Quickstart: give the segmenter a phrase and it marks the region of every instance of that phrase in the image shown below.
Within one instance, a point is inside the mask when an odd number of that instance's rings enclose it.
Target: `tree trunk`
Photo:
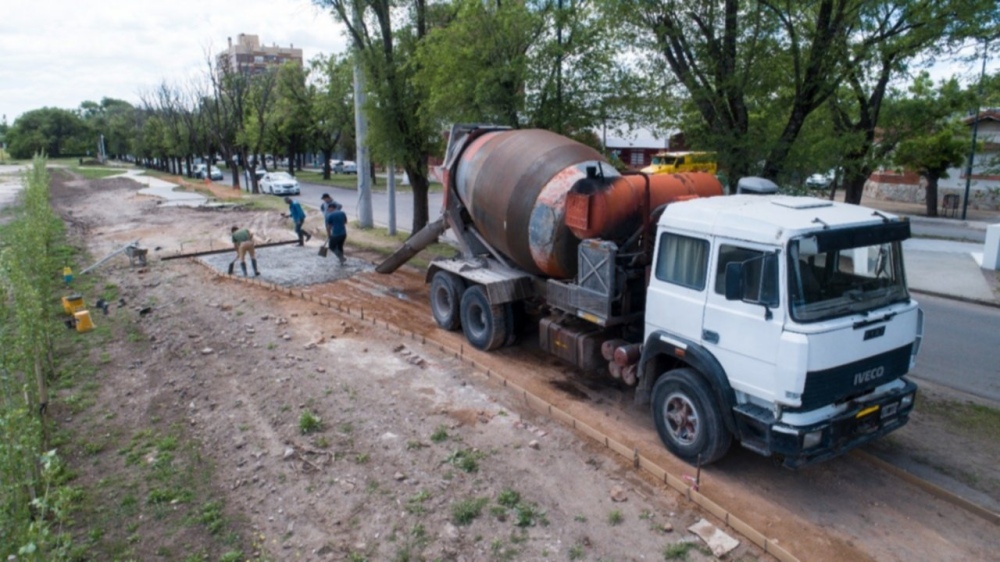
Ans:
[[[324,161],[323,162],[322,171],[323,169],[323,180],[330,180],[331,170],[330,161],[332,158],[332,149],[323,149],[322,152]]]
[[[924,176],[927,182],[926,187],[926,212],[928,217],[938,217],[937,209],[938,187],[939,176],[935,174],[929,174]]]
[[[414,233],[419,232],[429,221],[429,206],[428,202],[429,184],[425,166],[416,166],[408,165],[404,167],[409,177],[413,195],[413,222],[411,232]]]

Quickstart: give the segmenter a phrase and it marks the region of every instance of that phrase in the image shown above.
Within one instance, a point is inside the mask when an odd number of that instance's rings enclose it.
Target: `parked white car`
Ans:
[[[343,160],[341,161],[331,161],[331,167],[333,172],[339,174],[357,174],[357,167],[355,161]]]
[[[205,179],[206,175],[213,181],[220,181],[223,179],[223,175],[220,169],[214,166],[209,167],[205,164],[195,164],[193,167],[193,176],[198,179]]]
[[[260,187],[262,191],[275,195],[300,195],[300,187],[297,179],[285,172],[270,172],[265,174],[260,181]]]
[[[806,187],[813,189],[825,189],[829,187],[832,182],[835,174],[832,171],[826,174],[820,173],[815,173],[808,177],[805,182]]]

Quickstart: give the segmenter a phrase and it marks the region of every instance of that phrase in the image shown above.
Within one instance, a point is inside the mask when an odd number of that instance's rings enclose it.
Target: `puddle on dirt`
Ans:
[[[582,400],[589,400],[590,396],[581,390],[573,383],[569,381],[550,381],[549,384],[553,387],[575,398]]]

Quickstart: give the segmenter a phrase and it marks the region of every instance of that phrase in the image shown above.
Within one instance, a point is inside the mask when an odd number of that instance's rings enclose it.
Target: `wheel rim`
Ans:
[[[447,287],[443,286],[439,286],[435,292],[434,299],[434,306],[442,316],[451,315],[455,309],[455,304]]]
[[[483,334],[487,328],[487,322],[485,310],[483,307],[474,304],[470,306],[468,318],[470,326],[469,325],[470,331],[477,335]]]
[[[668,396],[664,404],[663,416],[668,432],[675,441],[683,445],[692,445],[697,438],[700,423],[697,410],[692,402],[686,395],[679,393],[674,393]]]

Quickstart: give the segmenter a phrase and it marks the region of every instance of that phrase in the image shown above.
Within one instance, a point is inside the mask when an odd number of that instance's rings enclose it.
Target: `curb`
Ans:
[[[927,290],[910,288],[910,292],[944,299],[951,300],[1000,309],[1000,302],[994,301],[990,301],[958,295],[950,294]]]

